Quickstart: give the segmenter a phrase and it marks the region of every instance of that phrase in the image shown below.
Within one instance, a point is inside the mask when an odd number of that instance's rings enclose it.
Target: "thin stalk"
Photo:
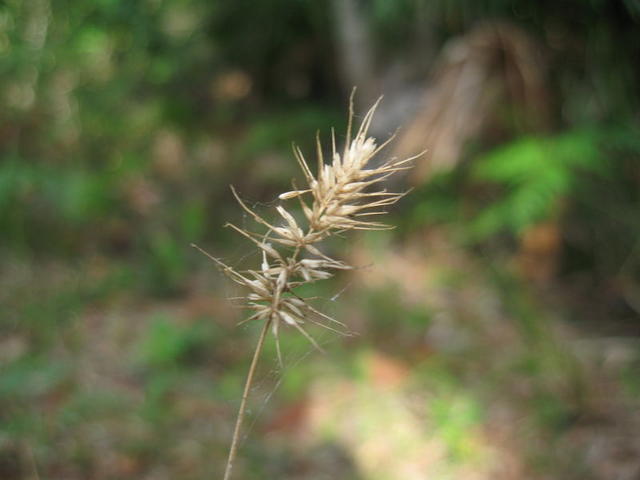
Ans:
[[[230,450],[225,469],[224,480],[230,480],[234,461],[236,456],[241,428],[245,414],[247,401],[252,384],[259,357],[262,350],[269,327],[271,323],[271,319],[265,321],[256,346],[250,368],[249,369],[242,397],[236,422]]]

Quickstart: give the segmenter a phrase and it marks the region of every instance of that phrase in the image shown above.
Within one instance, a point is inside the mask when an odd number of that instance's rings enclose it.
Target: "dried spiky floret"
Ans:
[[[295,287],[331,277],[334,270],[346,270],[352,267],[323,253],[316,244],[332,234],[349,230],[373,230],[391,228],[385,224],[364,219],[363,217],[385,214],[383,208],[397,202],[404,194],[371,189],[393,174],[408,168],[414,157],[406,159],[390,159],[376,166],[370,165],[372,159],[391,139],[378,146],[374,138],[366,136],[379,100],[365,115],[352,139],[353,102],[351,101],[345,147],[341,154],[335,149],[335,135],[332,131],[331,162],[324,161],[319,135],[317,139],[317,174],[313,174],[301,150],[294,146],[294,153],[306,180],[306,188],[296,189],[279,195],[280,201],[298,199],[306,222],[302,225],[283,203],[275,208],[281,218],[280,222],[269,222],[246,205],[232,186],[232,191],[241,207],[259,224],[268,230],[260,234],[227,224],[255,244],[263,254],[259,270],[237,271],[219,260],[211,257],[231,280],[247,288],[249,292],[244,298],[247,308],[255,312],[243,321],[260,321],[269,323],[277,343],[278,359],[282,361],[278,341],[279,327],[283,324],[293,327],[308,339],[317,349],[321,348],[302,326],[307,321],[347,335],[345,325],[317,310],[295,292]],[[343,330],[334,329],[330,324],[339,325]]]
[[[408,168],[414,157],[406,159],[390,159],[377,166],[370,165],[372,159],[391,139],[378,146],[374,138],[367,135],[378,101],[365,115],[358,129],[352,139],[353,103],[351,101],[345,147],[341,154],[335,150],[335,136],[332,131],[331,162],[325,163],[319,136],[317,138],[317,174],[313,174],[301,150],[294,146],[294,153],[306,180],[306,188],[293,190],[279,195],[280,200],[298,199],[306,221],[303,226],[283,204],[275,207],[282,221],[270,223],[246,205],[232,186],[233,193],[242,208],[259,224],[267,228],[266,233],[260,234],[227,224],[252,242],[262,251],[262,262],[259,270],[238,271],[211,256],[229,278],[250,290],[245,298],[247,307],[255,312],[244,321],[268,321],[277,340],[281,322],[296,329],[318,348],[317,343],[302,326],[307,320],[335,331],[326,321],[345,327],[336,320],[318,311],[293,291],[298,286],[331,277],[333,271],[353,268],[343,262],[330,258],[315,245],[330,235],[347,230],[372,230],[389,228],[386,224],[363,219],[363,217],[385,214],[383,208],[396,202],[405,194],[370,189],[394,173]],[[279,345],[278,356],[281,362]]]

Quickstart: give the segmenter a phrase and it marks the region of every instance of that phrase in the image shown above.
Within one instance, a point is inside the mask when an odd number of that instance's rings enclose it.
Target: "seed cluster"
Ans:
[[[267,230],[263,233],[250,232],[231,224],[226,224],[255,244],[262,254],[260,268],[238,271],[215,258],[211,257],[231,280],[250,290],[243,299],[252,313],[245,321],[257,321],[268,322],[276,339],[278,358],[282,362],[278,338],[281,324],[290,326],[297,330],[319,349],[319,345],[302,326],[307,321],[344,334],[346,327],[343,323],[317,310],[305,299],[296,294],[296,287],[331,277],[334,270],[346,270],[352,267],[341,261],[329,257],[318,248],[317,244],[329,236],[349,230],[374,230],[391,228],[386,224],[368,220],[367,217],[385,214],[383,208],[398,201],[404,194],[370,189],[394,173],[410,168],[410,162],[417,157],[399,160],[392,158],[376,166],[371,166],[371,160],[391,139],[378,146],[374,138],[366,136],[379,100],[365,115],[352,139],[353,102],[351,101],[345,147],[341,154],[336,150],[335,135],[332,130],[332,150],[331,161],[325,163],[319,136],[317,138],[317,172],[314,176],[299,148],[294,147],[294,153],[306,180],[306,188],[298,189],[294,184],[294,190],[278,195],[281,201],[297,200],[304,215],[304,222],[299,222],[283,203],[275,208],[282,220],[270,223],[247,206],[232,187],[233,194],[243,209],[259,224]]]

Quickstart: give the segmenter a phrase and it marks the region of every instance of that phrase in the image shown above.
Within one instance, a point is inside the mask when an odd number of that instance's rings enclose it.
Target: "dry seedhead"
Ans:
[[[317,135],[317,169],[314,176],[300,149],[294,145],[294,153],[306,180],[306,188],[299,189],[294,185],[294,190],[279,195],[281,201],[298,200],[304,219],[301,223],[283,203],[275,208],[281,220],[269,222],[246,205],[232,186],[232,191],[241,207],[266,231],[262,233],[249,231],[232,224],[226,224],[252,242],[261,251],[262,261],[258,269],[238,271],[206,253],[232,281],[246,288],[249,292],[240,299],[252,313],[243,322],[262,321],[263,327],[248,375],[237,421],[224,479],[229,480],[249,390],[257,362],[267,332],[270,328],[276,341],[278,359],[282,367],[282,358],[279,342],[279,329],[283,325],[297,329],[317,350],[322,349],[303,326],[306,321],[344,335],[349,335],[346,325],[314,308],[307,300],[296,293],[296,287],[332,277],[334,271],[354,268],[345,263],[330,257],[316,245],[327,237],[349,230],[375,230],[392,228],[383,223],[368,220],[367,217],[385,214],[384,208],[397,202],[405,193],[388,192],[384,189],[375,190],[375,186],[394,173],[410,168],[410,162],[418,156],[400,160],[393,158],[375,166],[371,164],[371,159],[394,138],[392,137],[378,147],[374,138],[366,136],[379,100],[365,115],[352,139],[353,111],[353,95],[351,96],[345,149],[340,154],[336,149],[335,135],[332,130],[332,150],[330,162],[325,162],[319,137]]]
[[[313,174],[300,149],[294,145],[294,153],[306,180],[306,188],[293,190],[279,195],[280,200],[298,199],[305,218],[303,225],[282,205],[275,207],[281,222],[269,222],[246,205],[232,186],[232,191],[241,207],[259,224],[268,230],[261,234],[242,229],[232,224],[226,224],[255,244],[262,252],[262,262],[259,269],[238,272],[217,259],[212,258],[231,280],[247,288],[250,292],[245,296],[246,307],[254,312],[243,322],[256,321],[268,322],[276,339],[278,358],[282,366],[282,360],[278,338],[280,326],[284,324],[294,328],[307,338],[314,347],[321,350],[317,343],[302,326],[307,321],[348,336],[345,325],[314,308],[294,291],[298,286],[329,278],[334,270],[346,270],[352,267],[323,253],[315,244],[331,235],[348,230],[374,230],[391,228],[387,224],[363,219],[363,217],[385,214],[383,208],[396,202],[405,194],[388,192],[384,189],[369,191],[372,187],[396,172],[410,168],[409,164],[416,157],[400,160],[393,158],[377,166],[370,166],[370,161],[393,137],[379,146],[367,133],[379,100],[365,115],[358,130],[352,139],[353,104],[351,100],[345,148],[341,154],[335,150],[335,135],[332,131],[332,149],[331,162],[325,163],[319,136],[317,138],[317,174]],[[335,323],[342,331],[329,325]]]

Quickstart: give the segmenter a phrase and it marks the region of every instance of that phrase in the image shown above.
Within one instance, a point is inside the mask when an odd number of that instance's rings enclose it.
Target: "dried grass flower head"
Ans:
[[[244,298],[247,307],[254,312],[242,322],[258,321],[268,322],[277,341],[278,359],[282,362],[278,340],[279,330],[282,325],[290,326],[306,337],[317,349],[321,348],[302,326],[307,321],[341,333],[347,333],[344,324],[314,308],[307,300],[296,294],[296,287],[329,278],[334,270],[346,270],[352,267],[325,254],[316,244],[333,234],[350,230],[374,230],[391,228],[385,224],[367,218],[387,213],[382,209],[397,202],[404,194],[372,189],[394,173],[410,168],[410,164],[416,157],[405,159],[390,159],[376,166],[371,165],[371,161],[394,137],[379,145],[367,134],[379,100],[366,114],[352,139],[353,105],[351,101],[345,146],[341,153],[336,150],[335,134],[332,130],[332,148],[330,162],[325,162],[319,135],[317,139],[317,168],[314,174],[300,149],[294,145],[294,153],[306,180],[305,188],[292,190],[278,196],[283,203],[274,208],[282,219],[278,222],[269,222],[246,205],[232,186],[232,191],[241,207],[266,231],[259,233],[243,229],[233,224],[226,224],[251,241],[261,251],[262,261],[259,268],[239,272],[216,258],[211,257],[232,281],[247,288],[248,292]],[[304,223],[297,220],[285,202],[297,200],[304,215]]]
[[[331,277],[336,270],[345,270],[353,268],[342,261],[332,258],[319,247],[320,242],[332,235],[350,230],[376,230],[391,228],[371,218],[385,213],[384,208],[397,202],[405,193],[389,192],[379,184],[390,176],[409,167],[417,156],[405,159],[392,158],[374,165],[372,160],[394,137],[379,145],[374,138],[368,136],[368,131],[379,100],[364,116],[358,129],[353,134],[353,95],[351,97],[345,147],[340,153],[336,148],[335,133],[331,135],[331,158],[325,161],[319,135],[317,139],[317,166],[314,174],[300,149],[294,146],[294,152],[307,184],[278,196],[282,203],[274,208],[281,220],[271,222],[259,215],[246,205],[232,186],[232,191],[241,207],[262,227],[262,232],[249,231],[232,224],[227,224],[254,244],[263,259],[255,269],[237,270],[207,254],[232,281],[247,289],[247,293],[240,298],[252,313],[242,322],[262,322],[262,329],[248,374],[227,462],[224,479],[230,478],[249,392],[256,366],[267,333],[270,329],[275,336],[278,359],[282,366],[282,358],[279,342],[279,330],[283,326],[295,329],[320,351],[320,346],[303,326],[309,322],[341,334],[349,334],[346,325],[314,308],[307,299],[297,293],[298,287]],[[290,205],[293,201],[303,211],[297,220]]]

